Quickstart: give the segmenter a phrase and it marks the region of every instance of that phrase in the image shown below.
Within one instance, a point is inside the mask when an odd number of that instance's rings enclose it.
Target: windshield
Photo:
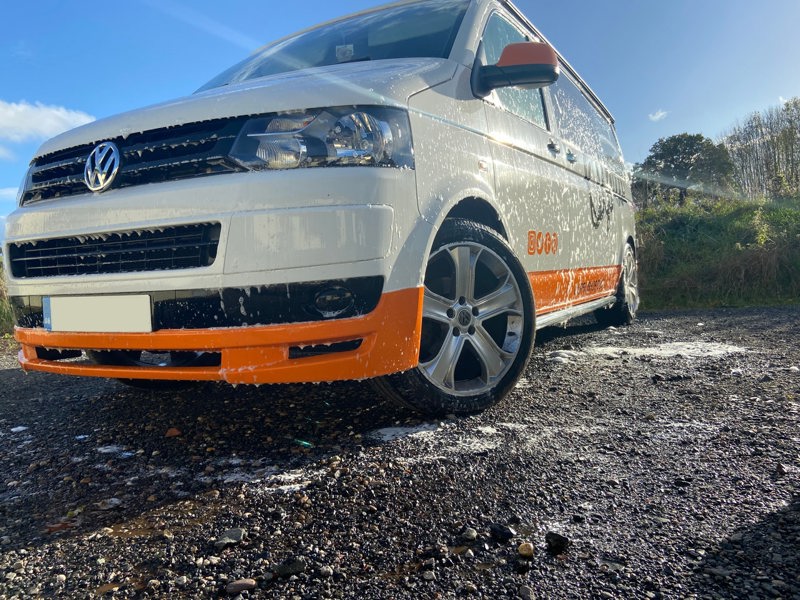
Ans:
[[[421,2],[388,8],[335,22],[274,43],[219,75],[202,87],[200,91],[248,80],[291,71],[358,61],[418,57],[447,58],[470,0],[425,0]]]

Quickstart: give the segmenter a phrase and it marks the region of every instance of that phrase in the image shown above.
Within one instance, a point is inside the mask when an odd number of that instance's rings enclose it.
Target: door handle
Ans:
[[[570,150],[569,149],[566,155],[567,161],[573,164],[577,162],[578,161],[578,157]]]
[[[552,152],[556,154],[558,154],[562,151],[560,147],[555,141],[551,139],[547,145],[547,148]]]

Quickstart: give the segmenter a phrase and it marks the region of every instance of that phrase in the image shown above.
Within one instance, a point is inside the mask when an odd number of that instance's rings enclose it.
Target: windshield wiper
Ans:
[[[344,64],[358,62],[370,61],[372,59],[368,56],[363,56],[365,57],[353,58],[335,63],[338,64]]]

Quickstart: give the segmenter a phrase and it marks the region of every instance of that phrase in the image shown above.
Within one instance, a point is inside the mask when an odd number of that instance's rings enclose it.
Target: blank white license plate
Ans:
[[[61,332],[89,332],[128,333],[151,332],[152,326],[150,296],[146,295],[123,295],[121,296],[92,296],[48,297],[43,298],[44,326],[48,331]]]

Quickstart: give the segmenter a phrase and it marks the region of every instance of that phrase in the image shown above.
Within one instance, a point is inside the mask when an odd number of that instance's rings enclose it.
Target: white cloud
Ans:
[[[5,160],[12,161],[16,159],[16,157],[12,151],[5,147],[0,146],[0,160]]]
[[[0,188],[0,202],[7,200],[15,200],[17,193],[17,188]]]
[[[664,120],[667,116],[669,112],[660,109],[654,113],[648,114],[649,120],[653,122],[658,122]]]
[[[47,139],[74,127],[93,121],[95,117],[81,111],[72,110],[61,106],[47,105],[37,102],[32,104],[26,101],[22,101],[17,103],[0,100],[0,140],[5,140],[16,143]]]

